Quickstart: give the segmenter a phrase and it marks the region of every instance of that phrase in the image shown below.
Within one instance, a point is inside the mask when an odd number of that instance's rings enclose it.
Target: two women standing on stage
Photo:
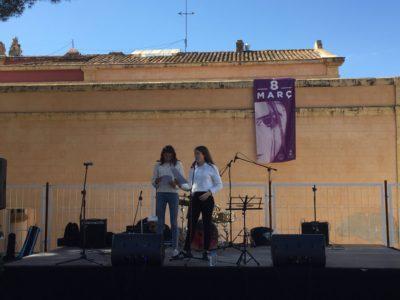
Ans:
[[[174,249],[172,257],[179,256],[178,243],[178,231],[177,222],[179,197],[178,196],[179,187],[185,190],[191,190],[191,199],[188,214],[188,230],[184,247],[185,255],[191,257],[191,244],[200,214],[201,212],[204,229],[204,247],[203,258],[207,259],[207,253],[210,249],[210,245],[212,228],[212,214],[214,207],[214,200],[213,196],[222,188],[222,181],[218,169],[215,165],[208,149],[204,146],[197,146],[194,151],[195,161],[192,165],[189,174],[188,183],[180,187],[174,175],[177,169],[184,178],[182,163],[177,159],[175,151],[173,147],[169,145],[163,148],[160,159],[156,164],[154,168],[152,183],[157,190],[156,197],[156,214],[158,218],[157,232],[161,234],[164,228],[166,204],[169,204],[172,235],[172,241]]]

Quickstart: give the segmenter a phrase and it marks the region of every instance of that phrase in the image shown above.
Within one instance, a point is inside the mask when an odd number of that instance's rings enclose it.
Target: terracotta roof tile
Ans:
[[[313,49],[293,49],[289,50],[260,50],[239,52],[231,51],[197,52],[181,52],[168,56],[151,56],[145,57],[135,54],[112,53],[106,54],[63,56],[33,56],[11,57],[3,57],[3,65],[13,65],[17,66],[36,65],[105,65],[109,64],[140,65],[175,64],[197,64],[220,63],[231,63],[242,62],[240,63],[263,62],[296,61],[307,60],[318,60],[322,58],[321,54],[317,51]]]
[[[84,63],[95,57],[97,55],[78,55],[76,56],[27,56],[11,57],[7,57],[7,56],[3,58],[4,65],[45,65],[49,64],[54,65],[63,64],[61,65],[67,64],[71,64]]]
[[[241,53],[225,51],[226,52],[181,52],[171,56],[164,56],[142,57],[136,54],[120,55],[112,55],[108,54],[100,55],[94,57],[85,63],[86,65],[109,64],[168,64],[213,63],[246,62],[265,62],[282,61],[305,60],[311,60],[322,59],[319,53],[313,49],[295,49],[293,50],[271,50],[249,51],[245,51]]]

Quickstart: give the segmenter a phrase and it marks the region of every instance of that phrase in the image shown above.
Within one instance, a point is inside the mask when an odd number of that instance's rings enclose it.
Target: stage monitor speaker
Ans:
[[[113,266],[127,266],[146,265],[159,266],[163,265],[165,254],[163,243],[163,239],[161,234],[147,234],[125,233],[118,234],[114,234],[113,238],[111,256],[111,261]]]
[[[309,265],[318,267],[322,267],[326,265],[325,244],[325,239],[323,234],[304,234],[300,235],[296,234],[272,234],[271,250],[272,258],[274,266],[301,265]]]
[[[83,235],[84,229],[86,232],[86,239],[85,248],[90,248],[94,249],[105,248],[106,246],[107,221],[107,219],[86,219],[86,226],[83,226],[83,220],[80,227],[81,241],[81,245],[83,245]]]
[[[323,222],[314,221],[310,222],[303,222],[301,225],[301,230],[302,234],[323,234],[325,238],[325,245],[329,245],[329,226],[328,222]]]
[[[0,158],[0,209],[5,209],[6,207],[6,186],[7,164],[7,160],[3,158]]]

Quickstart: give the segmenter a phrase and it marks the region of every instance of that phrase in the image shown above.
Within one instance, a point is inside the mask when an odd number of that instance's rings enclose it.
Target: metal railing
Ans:
[[[316,183],[316,212],[318,221],[328,221],[330,228],[330,241],[335,244],[386,244],[386,221],[384,199],[384,185],[381,183]],[[288,233],[299,233],[301,221],[314,221],[313,189],[312,188],[314,184],[308,183],[278,183],[273,186],[273,191],[274,199],[273,204],[275,213],[277,217],[274,222],[276,231]],[[395,230],[391,227],[391,231]]]
[[[29,226],[35,225],[44,230],[45,224],[44,206],[46,193],[45,190],[45,186],[34,184],[31,185],[8,185],[6,191],[6,209],[0,211],[0,225],[4,235],[4,239],[0,242],[1,250],[5,250],[8,234],[12,232],[16,235],[16,249],[20,249],[24,242]],[[43,244],[37,244],[35,250],[38,251],[44,251]],[[39,235],[39,240],[43,239],[42,229]]]
[[[400,223],[399,224],[400,216],[400,184],[392,183],[387,184],[387,196],[388,210],[387,208],[388,213],[387,215],[388,221],[387,221],[389,229],[389,245],[399,249],[400,245],[400,227],[399,229]]]
[[[387,232],[390,236],[389,245],[397,247],[399,243],[399,221],[400,214],[398,204],[400,197],[399,184],[388,184],[386,195],[383,183],[316,183],[317,220],[330,222],[330,241],[335,244],[376,244],[387,245]],[[0,224],[5,236],[12,231],[17,235],[17,251],[21,248],[29,226],[35,225],[42,228],[35,251],[53,250],[57,244],[57,238],[63,237],[65,226],[70,222],[78,223],[81,205],[81,185],[56,184],[47,186],[43,185],[7,185],[7,208],[0,212]],[[155,214],[155,191],[149,183],[133,183],[131,184],[88,184],[87,189],[87,218],[107,218],[107,230],[113,232],[124,232],[127,225],[132,225],[140,191],[143,191],[142,217]],[[314,217],[312,183],[272,183],[272,222],[275,233],[300,233],[302,221],[312,221]],[[268,202],[268,185],[259,183],[232,183],[232,196],[244,195],[262,197],[264,210],[252,211],[247,214],[247,226],[250,228],[269,225]],[[229,189],[226,183],[223,188],[215,197],[216,205],[221,209],[227,209],[229,198]],[[233,235],[236,236],[242,228],[243,221],[240,211],[236,211],[233,226]],[[6,242],[6,238],[1,246],[4,252]],[[169,225],[168,209],[165,221]],[[178,222],[180,226],[182,216],[180,212]],[[388,215],[385,207],[388,203]]]

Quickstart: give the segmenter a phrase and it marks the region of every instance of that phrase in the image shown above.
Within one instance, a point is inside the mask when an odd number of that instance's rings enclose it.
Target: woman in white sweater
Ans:
[[[177,223],[179,199],[178,193],[179,189],[178,182],[173,173],[177,171],[184,177],[183,167],[181,162],[177,158],[175,150],[171,145],[167,145],[162,149],[159,162],[158,160],[154,167],[152,180],[152,184],[156,189],[156,214],[158,218],[157,227],[157,233],[162,234],[164,230],[166,205],[168,204],[170,212],[170,219],[172,236],[173,256],[174,257],[179,255],[178,244],[178,228]]]

